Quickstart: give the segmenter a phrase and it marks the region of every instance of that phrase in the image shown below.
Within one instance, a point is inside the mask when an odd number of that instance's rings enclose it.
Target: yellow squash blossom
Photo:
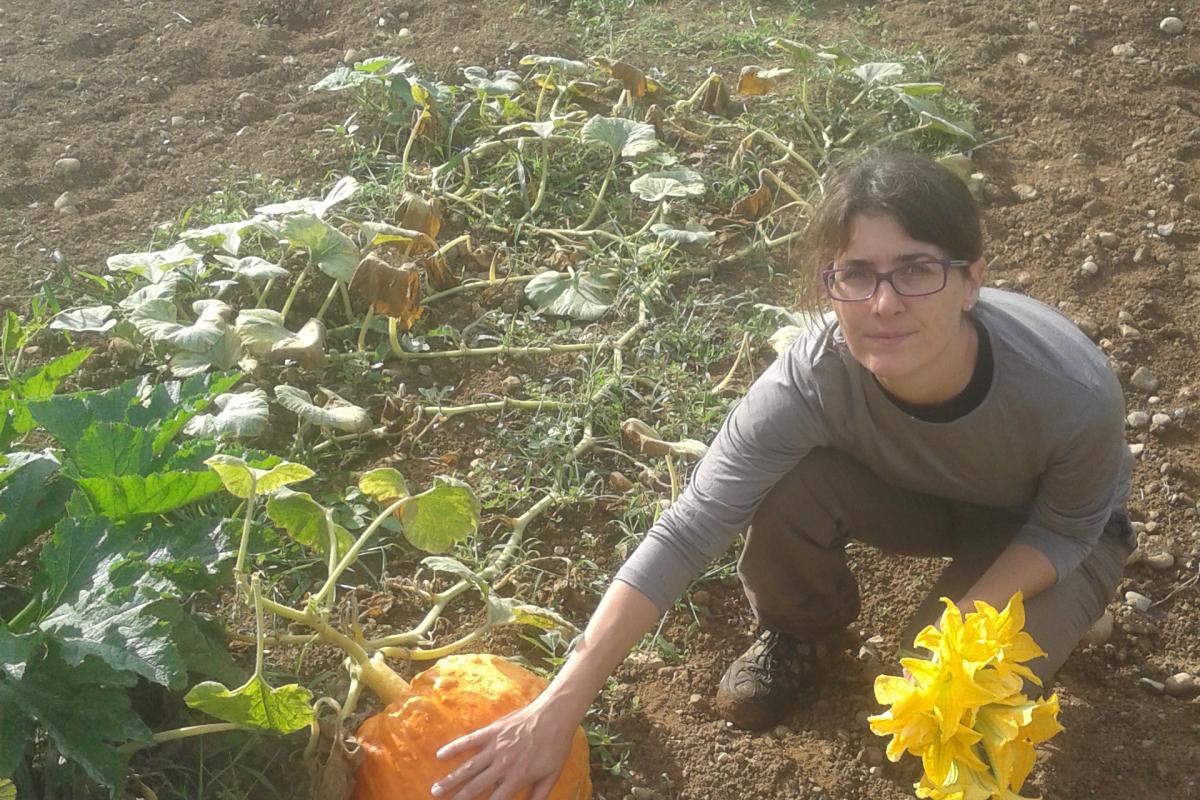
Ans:
[[[1034,765],[1034,746],[1059,732],[1057,696],[1032,701],[1022,692],[1025,679],[1040,686],[1038,678],[1023,662],[1046,655],[1024,630],[1024,612],[1021,593],[1017,593],[1002,612],[978,600],[974,611],[964,616],[951,600],[943,598],[946,608],[938,626],[928,626],[917,635],[915,645],[934,654],[931,659],[907,658],[900,661],[911,677],[879,676],[875,682],[876,701],[889,707],[884,713],[868,718],[872,732],[891,737],[886,750],[888,759],[895,762],[906,752],[921,758],[925,775],[915,787],[917,797],[935,800],[1024,800],[1019,791]]]

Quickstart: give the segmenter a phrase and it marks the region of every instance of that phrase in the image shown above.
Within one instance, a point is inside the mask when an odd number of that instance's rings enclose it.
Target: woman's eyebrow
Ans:
[[[894,263],[903,263],[910,262],[922,259],[936,259],[941,258],[935,254],[924,251],[917,251],[899,255],[896,259]],[[876,263],[869,259],[856,258],[842,261],[843,265],[858,267],[874,267]]]

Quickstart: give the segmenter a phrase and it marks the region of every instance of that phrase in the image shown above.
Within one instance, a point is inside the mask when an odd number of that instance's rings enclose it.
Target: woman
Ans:
[[[1001,608],[1017,590],[1026,597],[1026,628],[1048,654],[1029,664],[1046,685],[1112,596],[1134,542],[1124,508],[1132,462],[1123,437],[1124,397],[1104,355],[1066,319],[1036,300],[981,287],[985,265],[978,208],[961,180],[935,162],[919,155],[881,152],[835,173],[809,229],[814,275],[834,310],[808,329],[754,384],[726,420],[683,495],[657,522],[607,590],[578,645],[548,689],[533,704],[444,747],[439,756],[478,752],[434,787],[436,796],[504,800],[532,784],[531,800],[546,797],[569,750],[571,733],[612,670],[701,570],[750,525],[738,570],[760,630],[752,646],[729,666],[716,693],[719,713],[741,727],[759,729],[779,722],[813,668],[822,639],[852,623],[859,611],[858,587],[845,561],[844,544],[852,538],[897,553],[954,557],[910,623],[904,642],[938,616],[940,595],[968,605],[979,599]]]

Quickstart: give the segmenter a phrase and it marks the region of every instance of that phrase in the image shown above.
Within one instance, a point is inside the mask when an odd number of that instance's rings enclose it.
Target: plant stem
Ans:
[[[433,302],[478,288],[489,287],[498,288],[510,283],[515,284],[521,284],[526,283],[534,279],[536,275],[511,275],[503,279],[495,281],[483,279],[465,282],[455,287],[430,295],[423,300],[423,305],[428,305]]]
[[[374,317],[374,305],[368,306],[368,308],[360,325],[356,348],[357,352],[361,353],[365,351],[365,344],[366,336]]]
[[[219,723],[210,723],[190,726],[154,733],[148,743],[132,742],[121,746],[117,748],[122,754],[129,755],[151,746],[207,734],[235,731],[252,731],[250,729],[235,723],[223,722]]]
[[[24,633],[28,626],[37,616],[40,611],[41,605],[40,599],[35,596],[8,622],[7,627],[12,633],[19,634]]]
[[[605,194],[610,181],[615,171],[619,158],[619,153],[614,153],[597,194],[593,205],[587,218],[574,229],[576,232],[590,228],[590,227],[598,214]]]
[[[234,571],[238,586],[244,586],[245,574],[245,565],[256,496],[256,479],[252,471],[250,474],[250,492],[245,501],[245,515],[243,523],[243,529]]]
[[[352,302],[349,294],[347,284],[343,281],[338,281],[338,285],[343,303],[343,307],[347,318],[347,323],[353,323],[355,316]]]
[[[311,267],[311,258],[306,263],[294,282],[290,292],[281,311],[282,322],[286,326],[286,319],[304,281]]]
[[[315,316],[316,320],[323,320],[323,317],[329,306],[338,292],[338,288],[341,284],[341,281],[335,280],[334,284],[330,289],[327,295]]]
[[[394,335],[391,340],[393,356],[401,360],[430,360],[442,358],[477,357],[500,355],[516,355],[520,356],[547,355],[559,353],[587,351],[594,351],[601,345],[597,343],[554,344],[543,346],[515,346],[503,345],[480,348],[462,348],[455,350],[413,353],[405,352],[399,345]]]
[[[339,576],[356,560],[361,549],[374,534],[382,524],[404,505],[408,497],[396,501],[390,505],[373,520],[338,563],[333,566],[325,583],[310,602],[316,606],[321,606],[332,591]]]
[[[264,659],[264,629],[263,606],[261,594],[261,579],[257,573],[251,579],[251,590],[255,611],[256,635],[256,654],[254,678],[262,679]]]

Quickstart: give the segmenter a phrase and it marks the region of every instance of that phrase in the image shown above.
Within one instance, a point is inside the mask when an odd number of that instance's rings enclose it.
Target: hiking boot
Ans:
[[[796,694],[812,673],[817,659],[817,650],[815,643],[764,629],[746,651],[731,663],[721,679],[716,698],[717,713],[738,727],[749,730],[761,730],[777,725],[790,712]]]

